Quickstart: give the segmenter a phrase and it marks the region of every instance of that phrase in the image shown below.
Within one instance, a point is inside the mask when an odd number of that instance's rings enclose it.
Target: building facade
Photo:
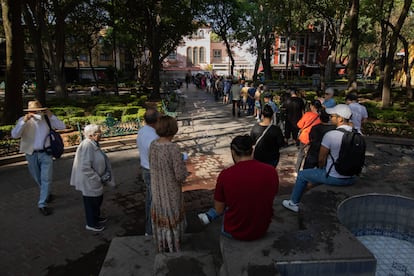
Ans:
[[[181,78],[189,69],[194,74],[207,72],[213,74],[221,75],[225,76],[230,75],[230,65],[231,65],[227,50],[223,42],[219,42],[212,40],[212,32],[211,27],[203,26],[191,35],[183,38],[183,42],[177,48],[163,63],[163,75],[167,78]],[[234,74],[237,75],[242,68],[247,75],[252,75],[254,67],[254,62],[244,57],[244,52],[235,47],[232,51],[235,62]]]
[[[322,33],[314,31],[311,29],[306,31],[288,36],[284,36],[275,34],[275,43],[273,61],[272,67],[274,71],[282,77],[311,75],[320,72],[319,64],[323,64],[326,59],[326,50],[323,46],[323,37]]]

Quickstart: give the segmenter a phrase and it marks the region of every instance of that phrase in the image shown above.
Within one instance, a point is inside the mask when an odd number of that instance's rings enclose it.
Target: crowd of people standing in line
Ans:
[[[214,207],[198,216],[203,224],[207,224],[222,216],[222,234],[228,237],[243,240],[253,240],[262,237],[266,232],[271,221],[273,200],[278,191],[279,181],[277,170],[281,148],[288,145],[288,140],[292,138],[299,151],[296,167],[297,177],[291,198],[283,201],[283,207],[298,213],[300,199],[308,184],[349,185],[355,182],[355,176],[340,175],[332,165],[338,157],[343,130],[350,131],[354,128],[362,134],[362,124],[368,117],[365,107],[359,104],[357,95],[353,93],[347,95],[345,104],[336,104],[333,94],[334,90],[328,88],[324,96],[307,103],[297,90],[292,89],[283,96],[280,107],[273,100],[273,95],[264,91],[263,85],[255,86],[242,80],[228,78],[229,83],[225,85],[213,85],[218,89],[222,87],[223,105],[232,102],[232,116],[240,116],[245,109],[248,116],[255,116],[256,121],[249,134],[236,136],[230,144],[230,153],[235,164],[219,173],[214,194]],[[180,252],[182,239],[186,226],[186,221],[182,191],[182,186],[188,175],[186,164],[186,156],[173,140],[179,128],[175,118],[161,114],[156,108],[148,108],[144,116],[145,124],[137,133],[137,145],[140,155],[141,174],[146,187],[145,208],[145,235],[152,236],[158,252]],[[91,124],[84,128],[84,139],[77,149],[73,163],[70,184],[82,193],[87,230],[98,232],[104,230],[104,223],[108,220],[100,212],[105,186],[116,186],[110,162],[107,156],[100,148],[101,130],[99,125]],[[31,101],[28,105],[27,114],[19,119],[11,135],[16,138],[21,137],[21,151],[26,154],[30,173],[40,188],[38,206],[42,215],[49,215],[53,212],[46,204],[51,201],[50,187],[52,176],[52,158],[45,150],[45,139],[49,130],[44,118],[47,115],[54,128],[63,129],[65,124],[37,101]],[[285,115],[280,115],[282,109]]]

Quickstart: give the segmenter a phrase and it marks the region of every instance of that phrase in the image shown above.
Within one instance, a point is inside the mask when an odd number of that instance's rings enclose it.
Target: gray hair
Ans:
[[[328,87],[325,91],[326,94],[334,95],[334,89],[332,87]]]
[[[90,125],[86,125],[83,132],[84,132],[84,136],[87,138],[91,137],[92,136],[96,133],[101,131],[100,126],[95,124],[88,124]]]

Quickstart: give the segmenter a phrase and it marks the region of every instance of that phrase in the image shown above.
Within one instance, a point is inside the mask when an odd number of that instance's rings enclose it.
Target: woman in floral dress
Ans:
[[[180,251],[180,245],[186,224],[183,195],[181,187],[187,176],[188,172],[179,147],[171,141],[178,130],[177,120],[169,116],[162,116],[159,120],[156,127],[156,131],[160,138],[152,142],[149,155],[151,179],[152,202],[151,211],[153,233],[153,237],[157,247],[158,252],[176,252]]]

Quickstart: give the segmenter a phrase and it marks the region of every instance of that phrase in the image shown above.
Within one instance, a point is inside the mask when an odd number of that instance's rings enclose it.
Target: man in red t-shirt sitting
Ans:
[[[278,190],[279,182],[277,171],[272,166],[252,159],[253,145],[253,141],[249,135],[235,137],[231,143],[231,152],[235,164],[221,172],[218,177],[214,197],[214,207],[207,212],[198,214],[201,221],[205,224],[209,223],[220,216],[224,213],[222,235],[240,240],[253,240],[258,239],[264,236],[270,224],[273,213],[272,207],[274,198]]]

